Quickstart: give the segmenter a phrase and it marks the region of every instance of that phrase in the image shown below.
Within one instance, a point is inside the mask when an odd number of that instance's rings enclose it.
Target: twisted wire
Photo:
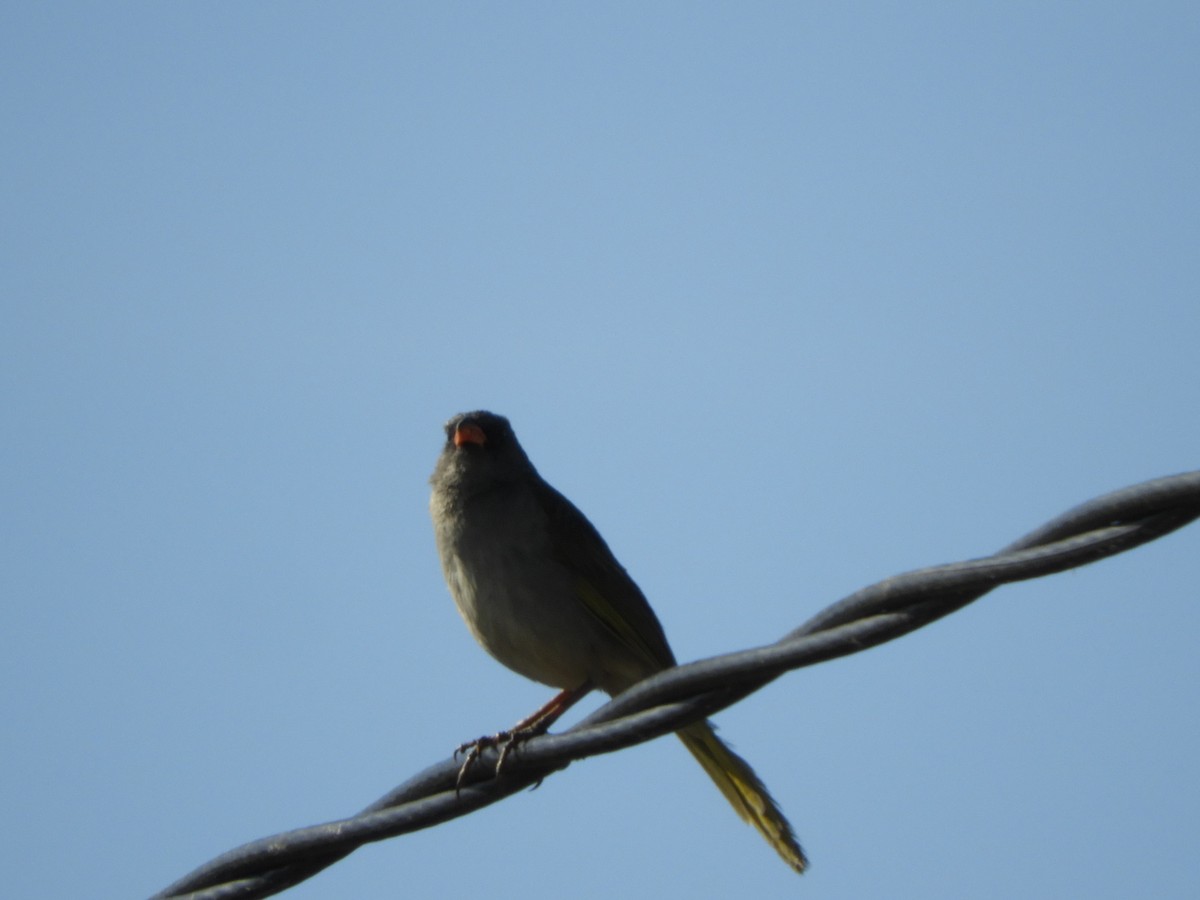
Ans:
[[[675,731],[737,702],[789,671],[855,653],[905,635],[969,604],[1000,585],[1057,573],[1121,553],[1163,536],[1200,517],[1200,470],[1161,478],[1106,494],[1072,509],[988,557],[913,571],[882,580],[829,606],[775,643],[682,665],[650,677],[610,701],[565,732],[531,738],[510,754],[501,777],[493,776],[496,750],[487,749],[456,791],[459,764],[450,757],[427,768],[350,818],[290,831],[247,843],[211,860],[156,895],[151,900],[244,900],[274,895],[314,875],[365,844],[432,826],[486,806],[536,783],[577,759],[622,749]]]

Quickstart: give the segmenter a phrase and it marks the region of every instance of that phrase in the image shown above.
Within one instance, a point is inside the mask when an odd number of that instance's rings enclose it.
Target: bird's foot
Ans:
[[[499,752],[494,775],[499,776],[510,753],[520,742],[545,733],[554,722],[568,709],[591,690],[591,682],[585,682],[579,686],[563,690],[542,707],[510,729],[462,744],[454,751],[453,758],[457,759],[460,754],[466,754],[456,780],[456,797],[460,791],[469,770],[485,750],[499,746]]]
[[[494,771],[497,777],[501,774],[505,763],[512,750],[522,741],[540,734],[546,730],[535,726],[503,731],[461,744],[454,751],[453,758],[457,759],[459,755],[466,754],[463,763],[459,770],[456,782],[456,794],[460,791],[469,770],[479,759],[484,751],[493,748],[500,748]]]

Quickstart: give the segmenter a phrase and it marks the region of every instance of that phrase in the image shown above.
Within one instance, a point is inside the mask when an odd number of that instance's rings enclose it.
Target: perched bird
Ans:
[[[511,731],[500,734],[504,754],[513,740],[543,731],[569,706],[594,688],[613,695],[677,663],[658,620],[642,593],[586,517],[573,504],[541,478],[517,440],[508,419],[485,410],[457,415],[445,425],[446,441],[432,477],[431,512],[444,575],[458,609],[476,640],[501,663],[532,680],[560,689],[561,693]],[[679,737],[743,819],[752,824],[791,867],[801,873],[808,863],[789,823],[749,764],[717,737],[710,723],[701,721],[678,731]],[[478,753],[480,742],[474,743],[465,768]]]

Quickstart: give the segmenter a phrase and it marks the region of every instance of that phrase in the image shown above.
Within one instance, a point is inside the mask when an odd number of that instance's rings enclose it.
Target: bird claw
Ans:
[[[533,729],[504,731],[461,744],[454,751],[453,757],[456,761],[460,754],[466,754],[456,779],[455,793],[457,797],[471,767],[478,761],[484,750],[499,746],[499,753],[494,771],[495,776],[499,777],[510,753],[519,741],[532,736],[536,733]]]
[[[515,725],[511,730],[503,731],[459,745],[455,750],[452,757],[455,761],[461,753],[466,755],[456,779],[455,793],[458,797],[470,767],[478,760],[484,750],[494,747],[500,747],[495,769],[495,776],[500,776],[504,765],[510,753],[521,741],[546,733],[550,726],[569,708],[593,688],[589,681],[574,688],[564,689],[541,708]],[[534,787],[540,786],[540,777]]]
[[[458,745],[454,752],[455,761],[460,754],[466,754],[458,771],[458,777],[455,781],[454,792],[457,797],[467,776],[468,771],[485,751],[496,746],[501,750],[496,758],[496,779],[503,772],[505,763],[516,746],[522,742],[545,732],[545,728],[534,727],[515,728],[511,731],[502,731],[469,741],[465,744]],[[539,786],[542,779],[538,779]]]

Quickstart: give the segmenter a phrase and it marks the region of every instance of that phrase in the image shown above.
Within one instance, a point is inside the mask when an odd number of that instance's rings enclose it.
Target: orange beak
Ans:
[[[486,443],[486,436],[483,430],[479,426],[472,423],[463,423],[456,427],[453,441],[456,447],[460,447],[466,444],[471,444],[482,446]]]

